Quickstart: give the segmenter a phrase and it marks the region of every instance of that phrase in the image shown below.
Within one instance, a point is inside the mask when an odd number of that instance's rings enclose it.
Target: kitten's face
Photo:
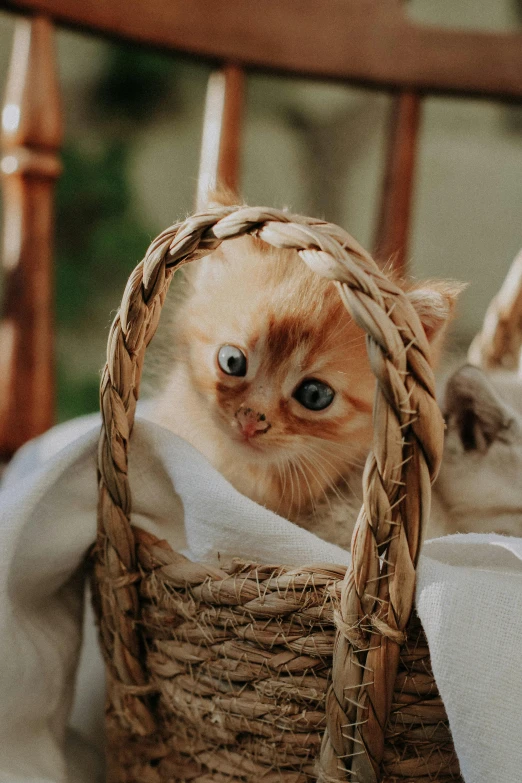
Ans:
[[[375,382],[367,357],[364,334],[352,321],[334,285],[311,272],[294,251],[276,251],[248,237],[224,243],[218,251],[193,265],[188,275],[190,289],[176,316],[178,361],[169,384],[157,407],[156,419],[192,443],[242,494],[292,519],[309,512],[363,463],[372,438],[372,408]],[[419,288],[411,294],[429,335],[437,336],[451,309],[449,289]]]
[[[261,264],[253,258],[251,253],[211,257],[196,280],[186,344],[188,362],[195,392],[208,410],[220,434],[226,474],[226,459],[233,459],[256,476],[259,482],[270,482],[267,505],[291,516],[307,508],[330,486],[336,484],[369,448],[374,380],[367,358],[364,335],[352,321],[333,286],[318,280],[295,255],[264,252]]]

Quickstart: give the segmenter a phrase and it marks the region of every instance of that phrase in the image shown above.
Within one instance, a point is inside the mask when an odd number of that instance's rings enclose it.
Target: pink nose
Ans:
[[[242,406],[236,411],[235,416],[242,432],[245,437],[250,438],[265,433],[270,429],[271,425],[266,419],[265,414],[259,413],[250,408]]]

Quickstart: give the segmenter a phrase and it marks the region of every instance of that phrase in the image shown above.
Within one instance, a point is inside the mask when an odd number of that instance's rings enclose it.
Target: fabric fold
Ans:
[[[0,783],[59,783],[101,780],[103,676],[90,610],[82,630],[84,575],[82,564],[96,533],[96,450],[100,418],[94,415],[60,426],[22,448],[7,470],[0,491],[0,652],[3,664],[0,670]],[[426,542],[418,571],[417,607],[429,640],[435,676],[448,712],[466,783],[519,783],[522,764],[522,710],[522,680],[517,663],[522,640],[522,621],[517,618],[516,604],[522,597],[522,539],[467,535]],[[129,472],[133,503],[133,523],[164,539],[192,559],[214,561],[234,556],[284,564],[349,563],[349,554],[240,495],[196,450],[173,434],[138,417],[133,433]]]

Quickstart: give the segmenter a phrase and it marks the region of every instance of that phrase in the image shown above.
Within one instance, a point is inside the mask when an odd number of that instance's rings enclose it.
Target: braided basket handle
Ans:
[[[133,710],[141,734],[153,732],[154,723],[146,698],[146,675],[140,662],[140,642],[136,627],[139,616],[134,538],[130,522],[131,496],[128,481],[128,451],[145,351],[157,327],[161,309],[174,269],[211,252],[223,241],[251,233],[276,248],[295,249],[306,264],[319,275],[335,282],[342,300],[358,325],[366,332],[370,362],[377,381],[374,409],[374,445],[366,464],[363,482],[364,499],[352,540],[352,563],[346,574],[336,618],[337,632],[331,685],[327,698],[327,723],[321,751],[319,779],[326,782],[356,779],[362,783],[378,780],[384,742],[384,730],[390,706],[400,647],[413,604],[416,566],[424,523],[429,515],[431,483],[437,472],[443,443],[443,421],[435,400],[428,342],[414,308],[400,288],[385,277],[366,251],[347,233],[335,225],[266,208],[220,207],[206,210],[164,231],[150,246],[145,257],[131,275],[109,337],[107,362],[101,382],[102,430],[99,449],[99,480],[98,557],[103,560],[110,582],[102,592],[102,630],[113,674],[135,694]]]

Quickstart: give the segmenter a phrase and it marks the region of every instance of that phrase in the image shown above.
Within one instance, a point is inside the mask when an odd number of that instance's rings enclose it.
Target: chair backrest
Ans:
[[[388,147],[375,248],[385,259],[393,254],[398,270],[404,270],[407,253],[416,151],[422,99],[432,93],[486,97],[511,102],[522,101],[522,34],[470,32],[420,26],[408,20],[398,0],[316,0],[312,2],[244,0],[152,0],[146,5],[118,0],[90,3],[80,0],[0,0],[0,7],[19,12],[2,118],[4,155],[1,164],[4,192],[3,252],[5,276],[5,303],[0,330],[0,458],[7,458],[20,446],[52,425],[54,413],[52,283],[53,186],[60,173],[59,153],[62,121],[53,44],[53,23],[78,27],[94,33],[205,58],[217,65],[208,85],[197,199],[217,180],[238,191],[240,148],[245,71],[253,69],[368,85],[396,95],[389,128]]]

